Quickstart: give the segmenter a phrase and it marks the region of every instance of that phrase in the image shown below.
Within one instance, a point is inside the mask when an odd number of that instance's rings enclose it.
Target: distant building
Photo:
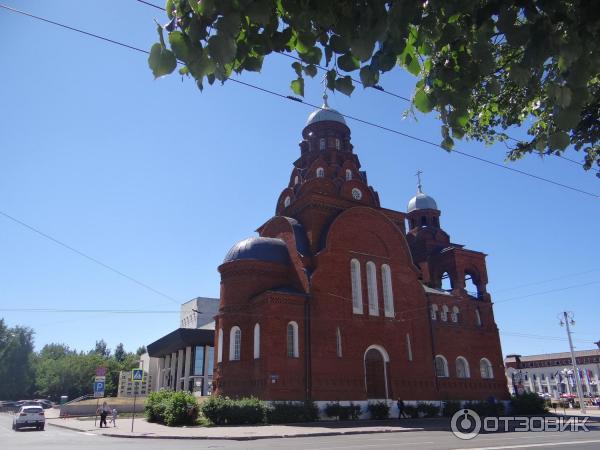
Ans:
[[[132,371],[120,371],[119,376],[118,392],[117,397],[133,397],[135,393],[139,396],[146,396],[152,389],[155,383],[155,379],[156,369],[152,371],[152,364],[156,366],[157,360],[153,361],[146,352],[140,356],[139,368],[144,370],[143,382],[132,382]]]
[[[554,398],[559,398],[561,394],[577,394],[576,381],[576,375],[580,378],[584,396],[600,396],[600,349],[584,350],[575,352],[579,373],[575,374],[572,367],[571,356],[569,352],[534,355],[516,357],[508,357],[504,360],[508,388],[512,395],[518,390],[520,384],[525,392],[533,392],[547,394]]]
[[[199,297],[185,303],[181,306],[180,327],[147,346],[150,370],[153,375],[153,383],[150,389],[155,390],[167,388],[179,391],[184,389],[200,396],[212,394],[212,385],[214,362],[214,318],[218,310],[219,299]]]

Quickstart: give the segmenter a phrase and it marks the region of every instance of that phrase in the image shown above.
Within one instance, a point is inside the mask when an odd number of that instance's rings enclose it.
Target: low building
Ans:
[[[579,374],[573,370],[570,352],[554,353],[524,356],[512,356],[505,358],[506,375],[509,392],[513,394],[521,388],[526,392],[535,392],[541,394],[547,394],[556,399],[563,394],[577,394],[576,381],[576,375],[580,379],[584,396],[593,397],[600,395],[600,349],[584,350],[575,352]]]
[[[134,395],[145,396],[150,392],[150,387],[152,384],[152,376],[148,371],[144,371],[143,381],[139,382],[132,382],[132,371],[120,371],[119,376],[119,383],[117,397],[133,397]]]
[[[181,310],[180,327],[147,346],[150,370],[155,374],[152,390],[167,388],[179,391],[184,390],[192,392],[199,396],[210,395],[212,391],[212,385],[214,362],[214,316],[217,314],[219,299],[198,297],[182,305]]]

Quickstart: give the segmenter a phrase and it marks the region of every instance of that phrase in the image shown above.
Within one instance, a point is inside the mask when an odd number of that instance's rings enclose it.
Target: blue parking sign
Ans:
[[[102,397],[104,396],[105,386],[105,382],[101,381],[98,381],[94,382],[94,397]]]

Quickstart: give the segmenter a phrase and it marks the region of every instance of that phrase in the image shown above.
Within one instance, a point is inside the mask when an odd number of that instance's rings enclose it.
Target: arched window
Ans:
[[[456,306],[455,305],[452,309],[451,316],[451,321],[455,323],[457,323],[459,318],[459,308]]]
[[[348,181],[352,180],[352,171],[350,169],[346,169],[345,173],[345,177],[346,181]]]
[[[445,357],[441,355],[437,355],[435,358],[435,364],[436,376],[439,377],[448,377],[448,366],[447,361]]]
[[[260,358],[260,327],[259,323],[256,323],[254,327],[254,347],[253,345],[254,351],[254,359],[256,359]]]
[[[341,332],[339,327],[337,327],[336,330],[336,353],[337,357],[342,357],[342,345]]]
[[[241,350],[241,329],[237,326],[233,326],[230,331],[230,338],[229,361],[235,361],[240,360]]]
[[[381,266],[382,284],[383,288],[384,304],[384,313],[386,317],[395,317],[394,309],[393,292],[392,285],[391,270],[388,264],[384,264]]]
[[[490,362],[487,358],[482,358],[480,361],[480,367],[481,377],[485,379],[492,379],[493,377],[493,371],[492,366]]]
[[[375,316],[379,314],[377,284],[376,268],[375,264],[371,261],[366,263],[367,279],[368,298],[369,310],[369,315]]]
[[[443,304],[440,316],[442,321],[447,321],[448,319],[448,314],[449,310],[447,306]]]
[[[352,291],[353,313],[358,314],[362,314],[363,312],[362,294],[361,275],[360,262],[356,259],[351,259],[351,281]]]
[[[410,338],[410,334],[407,333],[406,336],[406,342],[407,350],[408,360],[411,361],[413,360],[412,347]]]
[[[469,367],[467,360],[464,357],[460,356],[456,358],[456,376],[459,378],[470,378],[470,374]]]
[[[294,178],[294,183],[295,185],[299,184],[299,177],[296,175]]]
[[[298,338],[298,326],[296,322],[293,321],[288,323],[287,328],[287,356],[296,358],[299,357]]]
[[[217,361],[218,363],[222,362],[223,354],[223,329],[219,329],[217,332],[218,337],[218,341],[217,346],[218,344]]]
[[[447,271],[442,274],[441,281],[441,289],[445,291],[451,291],[452,289],[452,281],[450,276]]]
[[[335,141],[335,148],[338,150],[340,150],[341,146],[341,143],[339,138],[336,138]]]
[[[465,289],[467,293],[468,294],[475,297],[478,297],[478,288],[475,284],[473,280],[473,276],[470,274],[465,274]]]
[[[323,178],[325,175],[324,169],[321,167],[320,167],[316,169],[316,177],[321,178]]]
[[[286,196],[284,200],[284,207],[288,207],[289,206],[291,202],[291,198],[288,196]]]
[[[321,138],[319,141],[319,149],[321,150],[325,150],[326,145],[326,141],[325,138]]]
[[[475,320],[476,326],[480,327],[482,326],[482,322],[481,315],[478,307],[477,309],[476,307],[475,312]]]
[[[422,227],[427,226],[427,220],[426,216],[422,216],[421,219],[421,225]]]
[[[437,320],[438,307],[436,304],[432,304],[434,305],[431,305],[430,310],[431,319],[433,320]]]

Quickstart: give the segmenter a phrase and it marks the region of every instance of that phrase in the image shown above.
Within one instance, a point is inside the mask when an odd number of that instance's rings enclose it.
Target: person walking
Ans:
[[[104,423],[104,428],[108,427],[107,422],[107,417],[110,411],[110,407],[108,406],[107,402],[104,402],[101,408],[100,413],[100,428],[102,428]]]
[[[118,413],[115,407],[114,409],[113,407],[112,412],[111,421],[113,425],[113,427],[116,427],[116,421],[118,414]]]
[[[400,397],[397,401],[398,413],[398,419],[400,419],[403,417],[404,403],[402,399],[401,401]]]

